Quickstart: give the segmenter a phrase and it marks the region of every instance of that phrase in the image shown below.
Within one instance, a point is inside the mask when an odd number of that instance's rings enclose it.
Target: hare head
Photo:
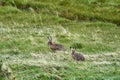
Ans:
[[[71,47],[70,46],[71,53],[75,53],[75,49]]]
[[[52,42],[52,38],[50,37],[48,37],[48,45],[52,45],[53,43]]]

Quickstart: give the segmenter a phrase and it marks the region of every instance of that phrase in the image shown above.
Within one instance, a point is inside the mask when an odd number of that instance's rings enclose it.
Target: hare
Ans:
[[[73,59],[77,61],[85,61],[85,58],[82,54],[78,53],[75,52],[75,49],[74,49],[70,47],[72,56]]]
[[[63,45],[61,44],[55,44],[52,42],[52,38],[48,38],[49,42],[48,40],[48,45],[50,49],[54,52],[59,51],[65,51],[65,49]]]

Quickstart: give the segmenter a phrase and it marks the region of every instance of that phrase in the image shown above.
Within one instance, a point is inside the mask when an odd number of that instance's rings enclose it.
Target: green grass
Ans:
[[[0,59],[3,63],[7,63],[12,70],[15,76],[16,80],[73,80],[102,80],[100,79],[106,80],[110,79],[111,80],[119,80],[120,78],[119,73],[120,75],[120,59],[119,61],[120,55],[120,9],[119,11],[120,1],[118,0],[4,0],[0,0]],[[60,43],[64,45],[66,49],[66,53],[62,52],[53,53],[49,48],[47,44],[49,35],[53,38],[53,43]],[[86,60],[85,62],[77,62],[72,59],[70,52],[70,46],[75,48],[77,52],[81,52],[85,56]],[[1,80],[5,78],[0,76]],[[0,65],[1,68],[1,62]]]
[[[52,79],[50,80],[59,79],[69,79],[71,80],[76,79],[74,80],[81,79],[89,80],[96,79],[100,80],[103,79],[115,79],[115,80],[120,78],[119,75],[120,74],[119,67],[119,52],[117,55],[116,53],[103,55],[91,56],[87,57],[87,54],[86,56],[87,58],[85,62],[79,62],[77,63],[72,60],[71,56],[67,54],[61,54],[57,53],[55,54],[51,53],[47,54],[41,54],[31,53],[33,54],[22,55],[24,54],[14,55],[5,55],[0,57],[3,58],[7,58],[6,61],[6,62],[11,63],[10,66],[12,68],[13,72],[16,77],[17,80],[25,79],[26,80],[38,80],[40,79],[45,80]],[[9,57],[9,58],[6,57],[10,56]]]

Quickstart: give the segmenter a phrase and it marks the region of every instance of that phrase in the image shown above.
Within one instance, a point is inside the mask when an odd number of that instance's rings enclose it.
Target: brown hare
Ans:
[[[85,58],[82,54],[78,53],[75,52],[75,49],[74,49],[70,47],[72,56],[73,59],[77,61],[85,61]]]
[[[48,45],[50,49],[54,52],[59,51],[65,51],[65,49],[63,45],[59,44],[55,44],[52,42],[52,38],[48,38],[49,42],[48,40]]]

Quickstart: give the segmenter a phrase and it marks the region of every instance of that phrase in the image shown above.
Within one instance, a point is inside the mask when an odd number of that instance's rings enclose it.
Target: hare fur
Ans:
[[[49,42],[48,40],[48,45],[50,49],[54,52],[59,51],[65,51],[65,49],[63,45],[61,44],[55,44],[52,42],[52,38],[48,38]]]

